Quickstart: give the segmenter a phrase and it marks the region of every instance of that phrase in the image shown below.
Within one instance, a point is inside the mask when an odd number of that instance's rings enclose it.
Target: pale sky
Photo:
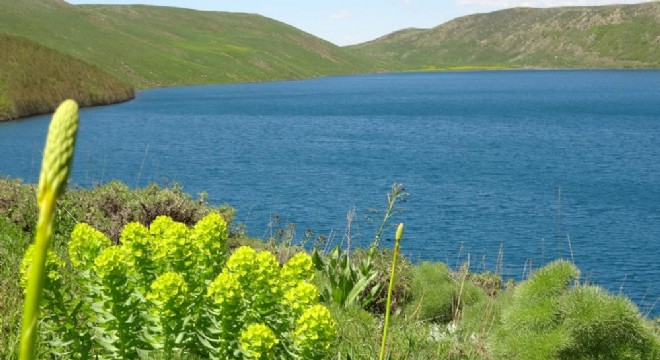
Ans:
[[[397,30],[411,27],[422,28],[434,27],[454,18],[470,14],[488,12],[501,9],[521,6],[534,7],[603,5],[618,3],[638,3],[644,0],[460,0],[320,0],[316,1],[306,0],[260,0],[66,0],[72,4],[146,4],[189,8],[201,10],[255,13],[284,22],[340,46],[360,43],[371,40]]]

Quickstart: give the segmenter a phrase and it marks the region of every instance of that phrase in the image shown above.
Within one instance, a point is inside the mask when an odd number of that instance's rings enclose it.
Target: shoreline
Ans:
[[[286,82],[303,81],[333,77],[356,76],[361,76],[385,74],[426,73],[451,72],[490,72],[513,71],[621,71],[660,71],[660,68],[546,68],[524,67],[477,66],[448,66],[440,68],[428,68],[412,70],[388,71],[384,70],[364,73],[354,73],[322,75],[311,77],[281,79],[277,80],[248,81],[200,84],[181,84],[139,88],[135,86],[132,97],[111,102],[106,102],[89,105],[83,105],[79,104],[80,108],[91,108],[104,106],[115,105],[135,100],[137,93],[148,90],[188,87],[228,85],[256,84],[261,83]],[[21,120],[26,120],[33,117],[52,114],[57,106],[51,110],[38,113],[29,114],[7,119],[0,118],[0,124],[10,122]]]

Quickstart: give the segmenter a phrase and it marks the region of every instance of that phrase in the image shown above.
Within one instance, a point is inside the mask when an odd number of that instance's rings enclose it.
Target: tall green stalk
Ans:
[[[72,100],[66,100],[58,108],[54,114],[50,124],[45,146],[37,196],[39,211],[35,240],[35,249],[29,272],[22,324],[20,350],[20,360],[35,360],[35,348],[38,332],[39,307],[41,302],[45,280],[45,267],[47,251],[51,237],[57,199],[64,191],[70,172],[78,126],[78,104]]]
[[[400,247],[400,241],[402,237],[403,233],[403,223],[400,223],[397,229],[395,239],[395,246],[393,256],[392,267],[390,279],[386,304],[385,320],[383,330],[379,360],[383,360],[385,355],[385,351],[387,339],[387,334],[388,330],[391,307],[392,294],[395,276],[396,267],[397,259]]]

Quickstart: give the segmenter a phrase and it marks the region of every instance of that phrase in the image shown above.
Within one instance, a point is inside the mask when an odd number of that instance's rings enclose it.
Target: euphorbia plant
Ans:
[[[94,329],[85,338],[93,345],[86,351],[102,358],[135,359],[145,352],[161,351],[167,356],[174,353],[193,353],[199,356],[220,359],[317,359],[325,357],[335,337],[336,325],[326,308],[319,304],[318,289],[310,283],[314,275],[312,260],[306,253],[295,254],[287,263],[280,265],[272,253],[242,246],[230,254],[227,244],[227,224],[220,215],[210,214],[191,229],[166,217],[159,217],[148,227],[136,223],[128,224],[121,235],[122,245],[112,246],[107,237],[85,224],[78,224],[73,231],[69,246],[69,255],[79,287],[87,293],[78,309],[83,313],[74,320],[84,329]],[[76,353],[78,342],[63,343],[57,353]],[[52,265],[57,267],[61,260],[54,258]]]

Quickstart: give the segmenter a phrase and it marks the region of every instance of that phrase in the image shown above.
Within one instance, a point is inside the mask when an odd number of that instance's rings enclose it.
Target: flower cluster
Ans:
[[[62,270],[65,266],[64,262],[52,251],[48,250],[46,257],[45,271],[46,275],[45,282],[45,287],[47,293],[49,289],[56,289],[60,288],[62,284],[62,280],[61,276]],[[20,282],[22,287],[26,290],[29,271],[34,255],[35,244],[31,244],[26,251],[23,258],[20,268]]]
[[[227,224],[223,217],[218,214],[212,213],[196,223],[193,229],[193,241],[196,246],[201,249],[204,256],[211,257],[225,251],[226,241],[228,237]]]
[[[138,283],[143,293],[147,292],[157,275],[157,270],[153,255],[154,249],[154,242],[148,228],[137,222],[133,222],[126,225],[121,233],[120,240],[122,244],[129,256],[130,261],[135,270],[140,276]]]
[[[193,244],[189,229],[182,223],[173,221],[170,217],[164,216],[158,216],[152,223],[149,229],[153,239],[153,245],[152,249],[153,259],[156,263],[160,271],[173,271],[184,272],[194,264],[195,248]]]
[[[319,298],[318,289],[313,285],[304,281],[300,281],[296,286],[291,288],[285,292],[282,301],[286,308],[297,316],[300,316],[304,310],[317,303]]]
[[[314,305],[303,313],[297,321],[294,333],[296,346],[305,359],[315,359],[320,357],[330,346],[335,337],[337,325],[327,308],[321,305]]]
[[[80,271],[91,268],[96,258],[101,252],[103,250],[111,245],[110,240],[103,234],[86,223],[80,223],[75,226],[70,239],[68,247],[69,257],[71,263],[73,267]]]
[[[183,308],[187,301],[188,291],[188,287],[184,279],[180,274],[173,272],[168,272],[158,277],[151,285],[151,290],[147,295],[147,299],[155,303],[154,309],[156,313],[164,317],[169,318],[180,316],[184,314]]]
[[[113,246],[106,248],[98,255],[94,261],[93,269],[103,284],[104,284],[110,288],[109,290],[116,292],[121,290],[126,291],[130,289],[121,289],[117,287],[125,287],[130,275],[131,269],[129,265],[129,254],[123,247],[117,246]]]
[[[282,268],[282,278],[285,283],[291,286],[295,286],[299,281],[311,281],[314,276],[313,263],[311,257],[306,253],[298,253],[291,258]]]
[[[239,341],[242,350],[247,359],[266,359],[275,358],[272,355],[271,350],[279,341],[272,330],[263,324],[251,324],[244,329],[241,333]]]
[[[223,272],[209,285],[207,292],[207,297],[209,297],[213,303],[222,309],[228,310],[231,309],[237,309],[240,305],[241,300],[244,296],[242,288],[237,275],[233,273]]]

